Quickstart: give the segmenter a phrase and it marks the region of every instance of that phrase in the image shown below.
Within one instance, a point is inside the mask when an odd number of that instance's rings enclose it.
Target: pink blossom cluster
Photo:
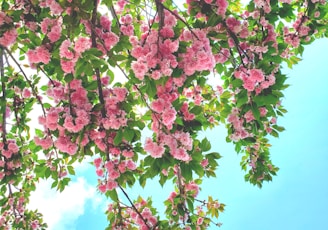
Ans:
[[[226,11],[228,7],[229,4],[228,1],[224,0],[216,0],[217,10],[217,14],[222,17],[225,17]],[[213,1],[207,1],[210,3]]]
[[[189,112],[189,108],[188,110],[189,104],[186,102],[184,102],[181,107],[181,109],[180,109],[183,115],[183,119],[186,121],[191,121],[195,119],[195,114]]]
[[[190,88],[184,88],[183,95],[187,97],[188,99],[192,99],[196,106],[197,105],[201,105],[202,101],[203,103],[202,91],[202,87],[201,87],[198,85],[195,86]]]
[[[52,43],[58,41],[61,36],[62,28],[62,20],[58,19],[54,19],[46,18],[41,22],[41,30],[43,34],[47,35],[47,36]]]
[[[181,131],[176,131],[176,132],[168,134],[164,134],[164,133],[159,134],[157,138],[157,142],[152,142],[154,141],[150,138],[146,138],[146,142],[145,143],[144,148],[151,156],[155,158],[159,158],[162,157],[165,151],[165,146],[167,146],[171,155],[176,159],[178,160],[185,161],[189,161],[191,160],[191,156],[189,155],[187,151],[191,151],[193,147],[193,143],[192,139],[189,134]]]
[[[247,111],[244,115],[244,116],[246,123],[248,123],[254,120],[255,120],[254,114],[253,114],[252,110]],[[259,108],[260,116],[263,117],[266,115],[267,112],[267,109],[265,107],[261,107]]]
[[[120,149],[116,148],[112,148],[110,151],[113,156],[114,156],[113,160],[104,162],[101,158],[94,159],[94,164],[96,168],[96,172],[97,176],[101,177],[103,179],[98,186],[99,191],[103,193],[115,189],[118,185],[116,181],[120,176],[128,170],[132,171],[136,169],[136,163],[130,158],[135,154],[130,150],[125,150],[121,151]]]
[[[191,195],[191,196],[196,197],[197,197],[197,196],[199,192],[199,188],[198,184],[197,184],[193,181],[188,182],[187,184],[185,184],[184,188],[185,186],[185,191],[188,195],[189,192]]]
[[[112,25],[110,20],[107,16],[103,15],[100,18],[100,27],[97,27],[96,29],[97,37],[99,37],[102,41],[97,44],[97,48],[102,51],[103,51],[104,55],[108,51],[114,46],[116,45],[119,40],[119,38],[116,34],[111,31],[111,25]],[[91,34],[91,30],[90,26],[91,26],[89,23],[85,23],[86,28]]]
[[[52,15],[60,15],[63,11],[63,10],[59,3],[55,0],[42,0],[41,2],[40,0],[39,6],[45,8],[50,8],[50,11]]]
[[[230,57],[230,53],[229,49],[225,48],[222,48],[219,53],[218,53],[214,55],[215,61],[216,63],[220,63],[222,64],[226,62],[229,58]]]
[[[126,112],[120,108],[120,104],[125,100],[128,93],[127,89],[123,87],[115,87],[111,89],[105,89],[104,92],[105,108],[106,112],[106,116],[101,119],[102,124],[105,129],[113,129],[118,130],[118,129],[127,125]]]
[[[91,48],[91,42],[89,38],[83,37],[79,37],[75,42],[74,48],[69,38],[68,40],[63,41],[60,47],[61,66],[63,71],[66,73],[74,73],[75,67],[75,65],[82,53],[88,49]]]
[[[127,216],[131,218],[132,222],[139,226],[139,229],[141,230],[145,230],[152,229],[156,226],[157,222],[157,219],[152,212],[147,206],[147,201],[143,200],[144,199],[139,199],[138,202],[137,202],[134,204],[140,214],[141,214],[142,218],[140,216],[134,209],[130,208],[127,211]],[[146,223],[144,221],[145,219]]]
[[[287,28],[289,27],[284,27],[283,33],[284,37],[284,41],[294,47],[298,47],[300,44],[301,38],[303,38],[309,36],[311,31],[311,28],[308,26],[306,24],[308,20],[304,14],[302,13],[300,14],[299,14],[297,19],[293,24],[293,28],[291,29]]]
[[[148,152],[154,158],[161,158],[163,155],[165,151],[164,145],[161,143],[159,144],[155,142],[150,138],[146,138],[144,148],[144,150]]]
[[[59,99],[59,94],[61,99],[68,99],[71,103],[69,107],[52,107],[48,109],[46,117],[39,117],[39,123],[43,125],[46,130],[54,131],[59,130],[59,137],[53,142],[51,138],[47,135],[43,138],[35,137],[35,143],[45,149],[49,149],[53,144],[61,151],[73,155],[78,151],[78,144],[85,146],[89,141],[88,137],[85,134],[83,137],[77,138],[73,143],[71,135],[80,132],[90,123],[90,115],[92,106],[88,99],[86,89],[82,88],[81,80],[74,79],[63,89],[56,91],[53,89],[48,90],[48,95],[54,95],[57,100]],[[59,87],[62,85],[53,83]]]
[[[63,100],[67,99],[67,93],[64,86],[59,81],[53,80],[48,82],[48,88],[46,92],[47,96],[48,96],[53,99],[55,103],[58,103]]]
[[[25,214],[24,216],[25,208],[25,198],[22,196],[18,197],[14,196],[16,197],[8,197],[8,198],[7,202],[1,207],[5,210],[0,217],[0,227],[1,229],[5,229],[7,230],[12,229],[10,218],[10,216],[15,215],[15,221],[18,223],[22,222],[21,223],[25,225]],[[36,220],[31,220],[31,226],[34,221],[38,221]],[[16,195],[20,195],[22,194],[18,194]]]
[[[239,117],[239,111],[237,108],[233,108],[231,113],[228,117],[228,122],[231,123],[232,126],[234,131],[233,132],[230,136],[230,139],[234,141],[238,141],[252,136],[252,134],[247,131],[244,126],[244,119]]]
[[[18,155],[20,150],[15,140],[9,139],[5,142],[7,143],[0,142],[0,180],[1,180],[7,175],[11,175],[13,172],[13,170],[20,168],[22,164],[20,159],[13,157]]]
[[[75,155],[78,149],[78,147],[76,143],[72,142],[70,136],[62,135],[58,137],[54,144],[56,148],[62,152],[67,153],[70,155]]]
[[[155,132],[159,132],[162,127],[163,129],[163,125],[164,125],[166,129],[171,130],[176,119],[177,112],[173,106],[172,107],[172,102],[176,100],[178,96],[177,91],[177,90],[171,77],[170,79],[168,79],[164,86],[160,85],[157,86],[157,93],[158,99],[154,100],[151,105],[152,111],[153,109],[152,118],[152,130]]]
[[[255,90],[258,95],[263,89],[264,89],[268,88],[273,85],[275,84],[275,78],[273,74],[267,76],[266,77],[261,69],[248,69],[240,68],[239,70],[235,70],[234,75],[237,78],[243,80],[243,87],[249,92],[251,92]]]
[[[174,54],[178,49],[179,45],[179,41],[171,39],[174,35],[173,27],[177,24],[175,17],[169,12],[165,10],[164,25],[158,35],[158,31],[153,29],[149,31],[149,28],[145,26],[143,28],[143,32],[144,32],[141,36],[141,41],[138,42],[138,40],[130,37],[130,41],[133,47],[131,55],[138,60],[132,62],[131,67],[135,75],[138,79],[143,80],[146,75],[156,80],[157,80],[164,76],[171,76],[173,69],[177,67],[178,63],[175,55]]]
[[[132,23],[133,20],[131,14],[127,14],[123,16],[120,19],[121,26],[120,27],[121,32],[125,35],[129,36],[133,36],[134,32],[134,27]]]
[[[18,35],[17,36],[17,32],[15,28],[12,27],[14,26],[13,23],[12,18],[8,16],[5,12],[1,11],[0,14],[0,27],[1,31],[3,31],[2,26],[3,27],[5,28],[4,32],[1,33],[3,34],[0,34],[0,45],[6,47],[10,46],[11,45],[15,42]]]
[[[271,9],[270,0],[254,0],[255,5],[259,8],[264,10],[265,13],[270,13],[271,11]]]
[[[43,150],[44,149],[45,150],[50,148],[53,144],[53,143],[52,139],[48,136],[47,136],[43,138],[42,139],[38,137],[34,137],[35,144],[41,146]]]
[[[0,36],[0,45],[6,47],[7,47],[13,44],[16,40],[17,36],[17,32],[15,28],[11,28],[13,29],[8,30],[1,35],[3,36]]]
[[[17,145],[15,140],[7,140],[7,143],[0,142],[0,149],[1,155],[5,157],[6,159],[10,159],[13,155],[18,153],[19,151],[19,147]]]
[[[4,11],[0,11],[0,27],[4,26],[3,25],[12,23],[12,18],[7,15]]]
[[[33,64],[42,63],[47,64],[50,62],[51,56],[49,50],[44,46],[38,46],[40,47],[36,47],[33,51],[32,49],[28,50],[26,54],[28,58],[28,60],[31,65]]]
[[[180,41],[182,41],[190,43],[190,47],[188,47],[185,53],[179,54],[180,61],[178,67],[184,70],[184,72],[188,77],[198,71],[213,70],[215,63],[215,58],[212,51],[209,40],[206,36],[206,32],[199,29],[197,29],[192,32],[188,30],[183,31],[180,37]]]

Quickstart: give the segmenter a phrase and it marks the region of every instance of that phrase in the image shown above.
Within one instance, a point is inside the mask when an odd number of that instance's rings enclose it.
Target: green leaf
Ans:
[[[181,175],[184,177],[187,182],[192,180],[192,171],[190,165],[185,163],[181,163],[180,167],[181,171]]]
[[[70,175],[75,175],[75,171],[73,167],[74,166],[69,166],[71,165],[67,166],[67,169]]]
[[[190,212],[191,213],[193,213],[194,209],[194,203],[193,199],[189,198],[187,198],[187,205]]]
[[[117,192],[114,188],[113,190],[111,190],[107,192],[109,196],[114,202],[118,202],[119,201]]]
[[[190,166],[196,173],[199,177],[203,177],[205,172],[204,173],[204,168],[201,166],[199,162],[192,161],[190,164]]]
[[[200,147],[203,152],[209,151],[211,149],[211,145],[207,138],[204,138],[200,144]]]
[[[133,130],[129,129],[125,128],[127,129],[124,129],[123,134],[124,139],[129,142],[131,142],[133,140],[135,133]]]
[[[113,141],[114,145],[119,145],[122,141],[123,135],[122,130],[118,130],[118,132],[117,132]]]
[[[212,152],[208,154],[206,154],[207,159],[209,157],[210,157],[214,159],[220,159],[222,156],[217,152]]]
[[[203,107],[201,106],[194,106],[190,111],[190,113],[197,115],[201,114],[203,111]]]
[[[231,93],[228,91],[224,91],[220,96],[221,99],[229,99],[231,97]]]
[[[258,106],[272,105],[276,105],[279,99],[273,95],[269,94],[270,95],[262,96],[264,95],[255,96],[253,100],[254,100],[254,101],[257,105]]]
[[[236,95],[236,100],[237,104],[236,102],[237,107],[240,107],[248,102],[248,97],[247,92],[246,90],[242,90],[239,94]]]

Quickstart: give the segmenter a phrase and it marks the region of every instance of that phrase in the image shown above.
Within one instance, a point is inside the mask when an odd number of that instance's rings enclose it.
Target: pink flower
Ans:
[[[55,42],[59,40],[61,36],[62,29],[61,25],[56,25],[52,27],[50,32],[47,35],[49,39],[51,42]]]
[[[108,180],[107,183],[107,188],[108,190],[112,190],[116,188],[118,186],[117,182],[112,180]]]
[[[249,78],[251,81],[256,82],[260,82],[264,81],[264,76],[262,70],[258,69],[252,69],[248,71],[249,75],[250,75]]]
[[[28,88],[24,88],[22,94],[23,98],[30,98],[31,96],[31,92]]]
[[[158,144],[153,142],[150,138],[146,138],[146,142],[144,148],[145,151],[149,152],[152,157],[155,158],[161,158],[165,151],[165,149],[162,145],[158,145]]]
[[[151,106],[152,110],[153,110],[158,113],[162,113],[164,110],[166,104],[164,100],[160,98],[152,102]]]
[[[73,59],[75,55],[74,54],[70,49],[71,43],[69,39],[65,39],[67,40],[63,41],[59,49],[59,54],[61,58],[69,59]]]
[[[62,69],[65,73],[74,73],[75,63],[75,61],[71,61],[61,60],[60,62]]]
[[[134,152],[131,150],[123,150],[122,155],[127,158],[132,158],[134,156]]]
[[[68,153],[69,155],[73,155],[77,152],[78,148],[76,144],[72,142],[71,141],[69,137],[65,136],[61,136],[56,140],[55,144],[56,148],[57,148],[62,152]]]
[[[276,117],[272,117],[270,121],[270,123],[275,124],[276,124],[277,120]]]
[[[97,168],[96,171],[97,176],[102,177],[104,174],[103,169],[99,168]]]
[[[202,167],[205,168],[207,167],[209,163],[208,160],[209,159],[203,159],[200,164],[201,164]]]
[[[218,7],[217,14],[223,17],[224,17],[228,6],[228,2],[225,0],[216,0],[216,3]]]
[[[113,89],[113,93],[115,94],[116,98],[118,101],[119,102],[123,102],[125,100],[126,96],[128,93],[127,89],[125,88],[116,87],[114,88]]]
[[[12,142],[8,144],[8,150],[12,151],[13,153],[17,153],[19,150],[19,148],[15,142]]]
[[[108,173],[108,177],[113,180],[117,179],[120,175],[120,174],[117,170],[111,169],[113,170],[109,170]]]
[[[119,37],[115,34],[111,32],[106,32],[108,33],[103,34],[102,38],[103,38],[105,46],[107,50],[110,50],[111,47],[115,45],[119,41]]]
[[[31,64],[35,63],[39,63],[41,62],[45,64],[48,64],[50,61],[51,56],[49,51],[43,46],[39,46],[34,50],[30,50],[26,53],[28,57],[28,59]]]
[[[162,116],[163,122],[166,126],[168,126],[172,125],[176,118],[176,113],[175,109],[171,108],[168,109],[167,109],[163,112]]]
[[[198,217],[197,221],[197,225],[201,225],[202,224],[204,219],[202,217]]]
[[[102,15],[100,18],[100,24],[103,28],[105,30],[110,31],[111,26],[111,22],[109,18],[106,16]]]
[[[245,113],[244,117],[246,120],[246,122],[249,122],[254,120],[255,119],[253,114],[251,110],[249,110],[249,111]]]
[[[38,145],[42,147],[42,149],[47,150],[45,149],[49,149],[52,145],[53,143],[51,138],[49,137],[47,137],[43,139],[41,139],[37,137],[35,137],[34,140],[36,145]]]
[[[126,167],[130,170],[135,170],[136,169],[136,165],[132,160],[128,160],[126,163]]]
[[[14,27],[13,29],[7,30],[7,31],[3,33],[2,37],[0,37],[0,45],[5,46],[3,47],[7,47],[11,45],[15,42],[18,35],[16,30]]]
[[[229,49],[223,48],[222,48],[219,53],[215,55],[215,61],[218,63],[223,63],[227,61],[230,56],[230,54]]]
[[[173,38],[174,36],[174,32],[172,28],[167,26],[164,26],[160,31],[160,35],[164,38]]]
[[[105,193],[107,190],[107,186],[103,184],[99,184],[98,187],[98,188],[101,193]]]
[[[133,71],[134,72],[136,77],[140,80],[143,80],[146,73],[147,73],[148,69],[147,65],[144,63],[140,61],[133,61],[131,65],[131,67]]]
[[[185,186],[186,191],[190,191],[192,192],[192,196],[195,197],[198,195],[199,191],[199,186],[194,182],[192,181],[187,184]]]
[[[60,3],[58,3],[54,0],[47,0],[46,2],[48,7],[50,8],[51,13],[55,15],[59,15],[61,14],[63,10],[59,4]]]
[[[267,109],[265,107],[261,107],[259,108],[260,114],[260,116],[263,117],[267,114]]]
[[[76,52],[81,53],[83,53],[85,50],[90,49],[91,45],[91,42],[89,38],[83,37],[79,37],[75,43],[75,44],[74,48]]]
[[[95,161],[93,162],[96,168],[99,168],[100,167],[102,163],[102,159],[101,158],[97,158],[93,160]]]
[[[191,159],[191,158],[184,148],[178,148],[176,149],[171,149],[171,155],[176,159],[183,161],[190,161]]]
[[[246,78],[242,81],[244,81],[243,86],[246,90],[250,92],[253,91],[254,91],[256,82],[255,82],[248,78]]]

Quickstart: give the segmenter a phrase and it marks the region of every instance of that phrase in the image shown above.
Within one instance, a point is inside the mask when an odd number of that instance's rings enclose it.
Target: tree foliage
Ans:
[[[169,0],[117,0],[2,0],[0,7],[0,72],[1,78],[0,119],[1,123],[0,158],[0,229],[44,229],[48,226],[43,222],[41,213],[26,208],[31,192],[35,190],[40,179],[52,180],[52,187],[62,192],[70,181],[70,176],[75,174],[74,163],[85,161],[87,156],[91,156],[98,178],[98,190],[110,199],[107,214],[109,224],[107,229],[205,229],[211,225],[221,225],[216,221],[225,206],[209,194],[207,200],[197,199],[204,178],[214,177],[221,154],[211,151],[211,142],[200,136],[200,132],[218,125],[225,125],[228,131],[227,141],[234,143],[236,152],[243,154],[241,166],[246,172],[245,180],[260,187],[264,181],[271,181],[278,169],[270,160],[268,135],[276,137],[285,129],[277,124],[277,118],[287,112],[282,104],[283,92],[288,86],[281,68],[284,63],[291,67],[300,61],[304,46],[321,37],[327,37],[327,3],[323,0],[254,0],[247,3],[227,0],[188,0],[183,4]],[[139,184],[144,187],[149,180],[158,180],[161,185],[172,184],[172,193],[164,197],[165,215],[159,215],[150,198],[130,197],[126,189]],[[40,127],[30,127],[37,113]]]

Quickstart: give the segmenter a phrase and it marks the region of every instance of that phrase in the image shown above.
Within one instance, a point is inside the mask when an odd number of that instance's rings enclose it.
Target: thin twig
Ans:
[[[42,109],[44,116],[46,115],[45,108],[44,110],[43,104],[40,98],[35,90],[35,89],[32,84],[32,83],[25,73],[21,66],[12,54],[6,47],[5,50],[7,54],[8,54],[15,63],[20,70],[29,86],[30,87],[35,98],[36,98],[40,105]]]

